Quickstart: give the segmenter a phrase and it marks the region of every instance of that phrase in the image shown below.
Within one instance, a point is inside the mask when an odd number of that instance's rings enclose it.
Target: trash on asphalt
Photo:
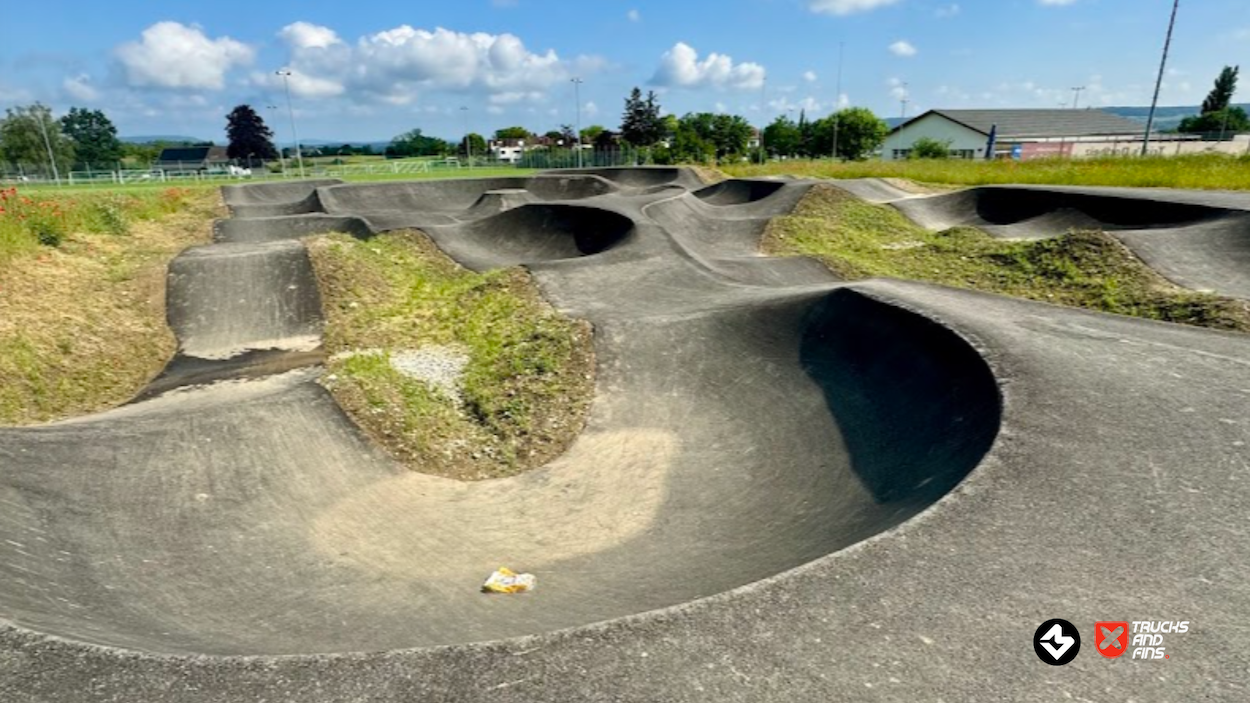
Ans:
[[[528,592],[536,587],[536,576],[524,572],[519,574],[505,567],[499,567],[486,581],[481,588],[484,593],[495,593],[510,594]]]

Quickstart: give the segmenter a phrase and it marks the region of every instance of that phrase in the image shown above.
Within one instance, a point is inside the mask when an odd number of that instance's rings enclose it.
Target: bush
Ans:
[[[909,158],[916,159],[945,159],[949,157],[950,153],[951,141],[942,141],[927,137],[922,137],[913,143],[910,151]]]

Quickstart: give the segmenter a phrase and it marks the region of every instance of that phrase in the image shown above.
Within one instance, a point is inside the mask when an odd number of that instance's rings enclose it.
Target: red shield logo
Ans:
[[[1095,622],[1095,641],[1097,651],[1103,656],[1109,658],[1119,657],[1127,651],[1129,640],[1129,622]]]

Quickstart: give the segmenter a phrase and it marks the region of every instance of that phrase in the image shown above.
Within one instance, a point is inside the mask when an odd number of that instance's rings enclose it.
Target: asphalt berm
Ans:
[[[696,700],[1038,700],[1064,697],[1244,700],[1247,634],[1237,624],[1250,603],[1250,543],[1239,520],[1250,504],[1250,338],[894,280],[841,283],[815,262],[760,257],[756,244],[767,219],[789,212],[812,183],[765,180],[703,186],[685,169],[600,169],[520,178],[365,185],[318,182],[249,185],[225,190],[235,217],[218,224],[215,244],[184,252],[169,269],[169,319],[181,351],[164,375],[134,403],[96,415],[0,435],[0,699],[29,701]],[[593,323],[599,377],[587,429],[562,458],[520,477],[469,484],[408,472],[371,447],[319,385],[320,299],[299,236],[346,229],[359,238],[394,228],[421,228],[450,256],[475,270],[524,263],[557,308]],[[1106,190],[985,189],[895,203],[923,224],[1051,228],[1086,218],[1104,224],[1165,274],[1234,295],[1247,289],[1246,201],[1235,196]],[[1030,642],[1037,624],[1058,616],[1092,629],[1095,620],[1166,618],[1193,621],[1168,663],[1105,660],[1090,653],[1059,669],[1039,663]],[[482,596],[480,581],[501,564],[539,575],[538,590],[519,596]],[[883,183],[845,184],[888,201]]]

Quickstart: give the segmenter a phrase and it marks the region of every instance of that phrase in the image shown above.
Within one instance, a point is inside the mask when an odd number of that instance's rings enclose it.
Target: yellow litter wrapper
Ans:
[[[518,574],[505,567],[501,567],[490,575],[482,587],[482,591],[486,593],[495,593],[510,594],[528,592],[536,586],[536,578],[533,574],[524,573]]]

